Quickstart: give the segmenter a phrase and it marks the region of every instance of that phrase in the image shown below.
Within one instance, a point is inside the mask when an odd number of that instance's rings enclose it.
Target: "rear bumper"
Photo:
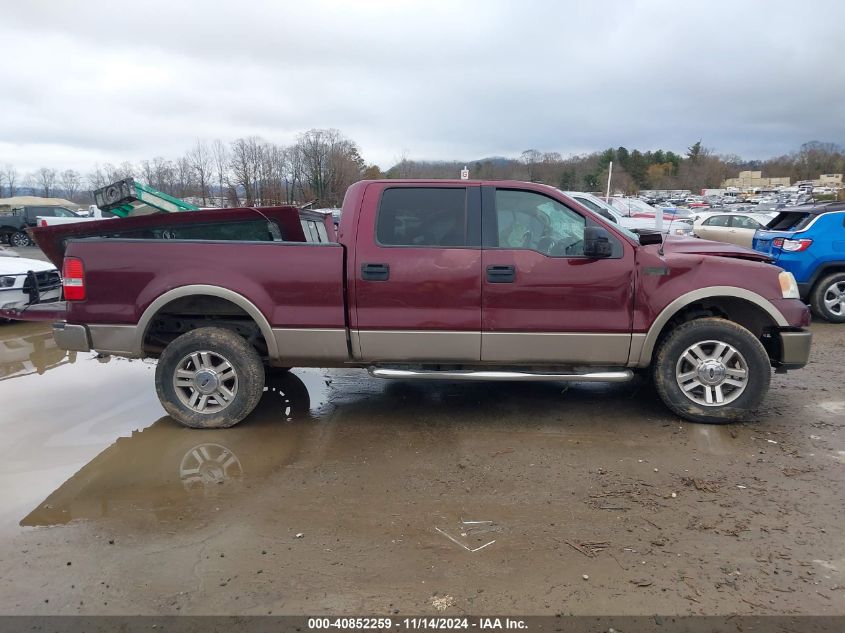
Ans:
[[[777,366],[786,369],[798,369],[803,367],[808,363],[812,339],[812,333],[805,330],[799,331],[785,331],[779,333],[781,345],[780,346],[780,358]]]
[[[86,327],[82,325],[74,325],[61,322],[53,323],[53,336],[57,346],[61,349],[68,351],[75,351],[86,352],[91,350],[90,336]]]

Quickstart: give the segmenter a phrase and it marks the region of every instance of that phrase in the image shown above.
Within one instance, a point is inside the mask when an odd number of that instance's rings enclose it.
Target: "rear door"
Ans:
[[[420,185],[373,183],[366,188],[358,221],[354,267],[355,302],[350,318],[353,357],[367,361],[420,362],[478,362],[481,354],[481,301],[480,190],[477,185]]]
[[[584,232],[587,225],[599,225],[598,221],[566,206],[564,202],[539,191],[483,186],[483,220],[482,361],[508,364],[583,364],[619,366],[627,363],[631,341],[635,261],[633,246],[612,234],[613,256],[604,260],[584,257]]]
[[[757,230],[761,225],[753,218],[743,215],[731,215],[730,242],[744,247],[751,248],[754,236]]]
[[[716,215],[707,218],[701,223],[697,232],[699,238],[717,241],[727,241],[726,238],[730,229],[730,215]]]

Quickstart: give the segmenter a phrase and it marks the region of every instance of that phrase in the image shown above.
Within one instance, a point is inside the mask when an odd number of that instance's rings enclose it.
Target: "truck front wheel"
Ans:
[[[194,428],[223,428],[232,426],[243,420],[258,404],[264,389],[264,368],[258,353],[244,338],[227,329],[215,327],[203,327],[184,334],[170,342],[162,353],[157,366],[155,375],[156,391],[163,406],[169,415],[183,425]]]
[[[725,423],[745,418],[759,405],[768,390],[771,378],[771,367],[767,352],[760,341],[750,331],[735,323],[721,318],[701,318],[680,325],[663,340],[657,353],[653,371],[656,388],[666,406],[681,417],[694,422]]]
[[[820,280],[813,289],[810,298],[811,310],[818,317],[834,323],[845,323],[845,272],[832,274]]]

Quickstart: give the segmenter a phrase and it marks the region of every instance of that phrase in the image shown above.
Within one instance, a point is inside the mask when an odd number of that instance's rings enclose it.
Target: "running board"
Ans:
[[[370,376],[387,379],[457,380],[474,381],[554,381],[577,382],[625,382],[632,379],[634,373],[630,370],[606,371],[576,374],[568,373],[538,373],[514,371],[462,370],[446,370],[442,371],[428,370],[395,369],[376,367],[368,367]]]

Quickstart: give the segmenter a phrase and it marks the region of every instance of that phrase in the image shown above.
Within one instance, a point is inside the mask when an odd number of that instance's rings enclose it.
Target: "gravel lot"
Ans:
[[[237,428],[215,431],[184,430],[166,417],[153,392],[153,363],[95,359],[91,354],[66,355],[55,347],[45,325],[0,324],[0,394],[3,404],[0,474],[0,612],[18,614],[446,613],[607,614],[845,613],[845,544],[843,522],[845,467],[845,383],[842,372],[845,327],[815,323],[813,361],[806,369],[777,376],[763,408],[747,423],[725,426],[690,425],[669,414],[646,379],[619,386],[381,382],[358,370],[303,370],[272,382],[257,411]]]

